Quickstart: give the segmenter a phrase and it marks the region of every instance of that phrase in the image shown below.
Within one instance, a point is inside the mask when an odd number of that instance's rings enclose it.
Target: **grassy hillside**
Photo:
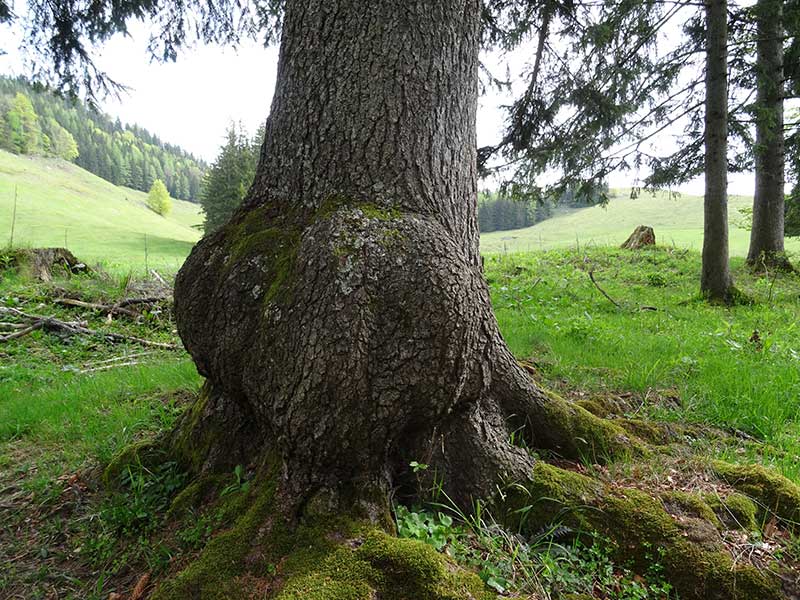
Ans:
[[[63,246],[66,233],[67,246],[84,261],[99,262],[113,269],[142,269],[145,262],[145,233],[147,237],[148,266],[175,271],[201,234],[192,226],[203,221],[199,205],[173,200],[173,212],[165,219],[145,207],[146,194],[128,188],[118,187],[72,164],[54,159],[18,156],[0,151],[0,247],[9,240],[15,185],[19,190],[15,236],[15,245],[44,246]],[[618,191],[608,206],[560,211],[552,218],[529,228],[484,234],[481,238],[482,251],[488,254],[581,246],[619,245],[638,224],[654,226],[658,243],[696,249],[702,249],[703,215],[702,198],[695,196],[669,197],[667,193],[645,194],[632,201],[626,191]],[[752,206],[752,197],[731,196],[729,209],[731,224],[731,255],[746,256],[750,233],[734,225],[742,218],[737,208]],[[787,239],[787,251],[800,254],[800,239]]]
[[[563,213],[528,228],[516,230],[492,232],[481,236],[481,248],[484,253],[514,252],[581,245],[620,245],[636,226],[642,224],[652,226],[655,230],[657,243],[667,245],[674,245],[700,250],[702,246],[703,222],[703,206],[701,197],[684,195],[672,199],[667,193],[645,194],[634,200],[629,198],[628,190],[615,192],[614,197],[607,207],[596,206]],[[747,256],[750,232],[736,227],[735,223],[742,218],[737,208],[752,206],[752,196],[730,196],[729,201],[730,237],[730,250],[732,256]],[[786,245],[788,252],[800,252],[800,239],[788,239]]]
[[[81,259],[94,263],[99,262],[110,268],[143,268],[145,261],[145,234],[147,238],[148,266],[176,271],[201,233],[192,226],[203,221],[199,205],[173,199],[173,211],[166,219],[149,210],[145,204],[146,194],[132,189],[118,187],[70,163],[56,159],[20,156],[0,151],[0,246],[6,245],[10,238],[15,186],[19,190],[14,240],[15,245],[40,246],[62,246],[66,245]]]

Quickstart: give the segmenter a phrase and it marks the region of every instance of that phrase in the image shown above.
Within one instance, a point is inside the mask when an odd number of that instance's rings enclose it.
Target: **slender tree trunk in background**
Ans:
[[[402,483],[412,459],[430,464],[446,482],[446,490],[460,503],[491,494],[498,479],[526,479],[534,462],[526,451],[510,443],[510,432],[523,426],[530,444],[574,456],[580,452],[571,419],[586,416],[570,407],[557,425],[547,421],[551,402],[516,363],[499,334],[481,269],[478,245],[475,124],[477,99],[480,1],[476,0],[390,0],[366,3],[354,0],[289,0],[286,7],[277,85],[255,182],[242,206],[227,225],[200,241],[178,274],[175,293],[178,331],[207,383],[199,404],[191,412],[191,427],[179,428],[177,444],[203,442],[195,468],[251,461],[258,453],[277,453],[283,462],[283,485],[298,502],[317,491],[355,482],[387,490]]]
[[[705,8],[706,22],[706,93],[705,116],[705,187],[704,210],[704,240],[702,258],[701,291],[710,301],[730,302],[733,286],[729,265],[727,196],[727,16],[727,0],[706,0]]]
[[[753,267],[770,267],[791,268],[784,254],[784,126],[783,41],[783,0],[759,0],[755,7],[757,23],[757,96],[755,162],[755,189],[751,238],[747,261]]]

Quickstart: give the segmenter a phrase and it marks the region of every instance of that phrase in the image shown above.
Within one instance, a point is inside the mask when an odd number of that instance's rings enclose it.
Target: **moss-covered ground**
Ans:
[[[698,299],[699,256],[695,253],[663,247],[636,253],[602,248],[486,257],[486,272],[503,335],[519,359],[544,387],[612,423],[606,427],[627,432],[636,445],[630,452],[598,447],[575,462],[541,452],[532,485],[504,490],[506,503],[476,503],[470,511],[458,510],[434,490],[425,505],[394,508],[399,537],[346,513],[336,522],[310,514],[298,524],[276,520],[268,467],[253,464],[197,481],[170,457],[148,454],[149,442],[168,429],[199,389],[200,381],[186,354],[40,332],[0,345],[0,560],[0,597],[109,599],[111,593],[130,597],[137,585],[154,598],[486,598],[500,596],[535,598],[652,598],[697,597],[781,597],[774,576],[797,581],[800,546],[793,529],[800,503],[800,409],[800,278],[793,274],[753,275],[734,260],[735,281],[754,302],[730,308],[708,306]],[[168,302],[131,320],[53,304],[57,295],[104,303],[146,292],[153,283],[118,277],[60,279],[45,286],[5,271],[0,287],[0,305],[67,319],[84,319],[93,328],[161,341],[176,340]],[[588,271],[619,306],[606,299],[588,277]],[[694,573],[689,584],[680,579],[688,569]]]

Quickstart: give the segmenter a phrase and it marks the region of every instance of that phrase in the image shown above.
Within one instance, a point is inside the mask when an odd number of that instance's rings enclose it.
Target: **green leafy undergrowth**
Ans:
[[[525,595],[541,598],[593,597],[626,600],[672,598],[672,589],[663,576],[659,552],[646,549],[649,568],[644,574],[637,574],[624,565],[616,564],[612,558],[613,546],[609,540],[597,534],[575,538],[573,530],[556,525],[545,528],[533,536],[527,537],[509,532],[493,520],[479,504],[471,516],[456,510],[456,518],[447,513],[452,509],[445,507],[412,509],[399,505],[394,509],[399,536],[419,540],[450,556],[459,563],[476,571],[487,586],[502,594]]]
[[[101,500],[96,511],[90,517],[85,528],[76,538],[81,541],[80,553],[89,566],[98,572],[98,578],[111,577],[131,563],[144,562],[150,570],[156,572],[163,571],[173,554],[169,546],[159,541],[151,541],[150,536],[159,529],[172,499],[185,485],[187,477],[174,461],[167,461],[148,467],[137,461],[127,466],[120,475],[114,490]]]

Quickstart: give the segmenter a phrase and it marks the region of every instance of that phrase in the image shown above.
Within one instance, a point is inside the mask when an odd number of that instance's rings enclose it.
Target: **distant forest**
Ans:
[[[55,156],[71,161],[90,172],[117,185],[121,185],[147,192],[157,178],[166,185],[171,197],[193,201],[199,201],[206,164],[179,147],[163,142],[156,136],[136,125],[123,125],[119,119],[113,120],[106,115],[94,111],[84,104],[63,99],[20,78],[0,77],[0,148],[19,154]]]
[[[520,200],[513,200],[495,191],[484,190],[479,193],[478,200],[478,214],[480,233],[488,233],[493,231],[517,229],[532,226],[551,217],[556,206],[572,208],[580,208],[592,205],[601,201],[600,195],[587,201],[578,198],[573,190],[567,190],[558,198],[548,198],[540,201]],[[604,191],[608,191],[607,185]]]

